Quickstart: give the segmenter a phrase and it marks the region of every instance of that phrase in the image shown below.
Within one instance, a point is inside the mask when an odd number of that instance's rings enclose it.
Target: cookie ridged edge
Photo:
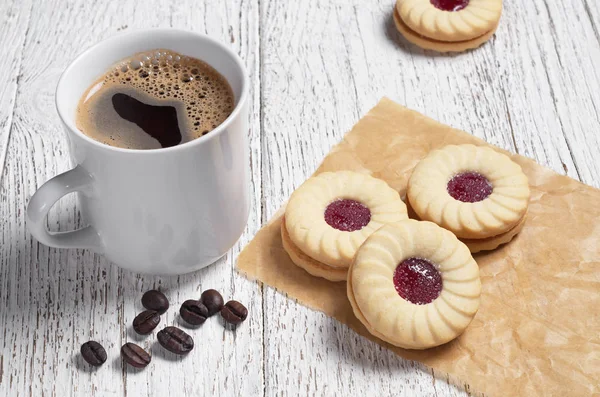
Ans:
[[[434,347],[449,342],[464,332],[478,310],[481,287],[478,267],[468,248],[451,233],[430,222],[409,220],[387,225],[370,236],[359,250],[348,274],[348,295],[356,315],[373,334],[394,345],[410,349],[424,349]],[[436,265],[442,277],[443,287],[439,297],[432,302],[424,305],[413,304],[400,297],[393,284],[393,274],[398,264],[411,257],[420,257],[429,260]]]
[[[530,196],[530,190],[527,177],[518,164],[514,162],[507,156],[488,147],[467,144],[463,145],[449,145],[431,152],[417,164],[408,182],[407,199],[420,219],[433,222],[451,231],[460,238],[479,239],[500,235],[512,229],[523,217],[527,210]],[[493,187],[492,193],[482,201],[472,203],[462,202],[451,197],[447,190],[448,181],[460,172],[477,172],[485,176]]]

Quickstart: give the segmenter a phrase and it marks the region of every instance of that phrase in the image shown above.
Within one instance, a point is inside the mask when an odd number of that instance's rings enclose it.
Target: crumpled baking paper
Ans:
[[[239,256],[237,267],[243,274],[273,287],[304,305],[323,312],[404,358],[419,361],[439,372],[445,373],[458,385],[468,384],[470,392],[496,396],[587,396],[600,394],[600,191],[538,165],[530,159],[517,155],[511,155],[528,176],[532,191],[528,219],[521,233],[510,243],[495,251],[474,255],[480,269],[482,285],[481,303],[478,313],[463,335],[446,345],[424,351],[406,350],[392,346],[372,336],[356,318],[347,299],[345,282],[335,283],[311,276],[293,264],[283,249],[280,234],[282,208],[268,224],[262,228]],[[431,150],[450,144],[473,143],[482,146],[486,143],[464,132],[441,124],[385,98],[363,118],[326,157],[316,173],[348,169],[368,173],[385,181],[405,197],[407,181],[414,166]]]

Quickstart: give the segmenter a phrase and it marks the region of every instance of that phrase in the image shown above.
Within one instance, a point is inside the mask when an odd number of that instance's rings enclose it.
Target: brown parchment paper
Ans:
[[[390,349],[400,356],[421,362],[448,375],[457,384],[468,384],[471,392],[497,396],[530,396],[534,395],[581,396],[600,395],[600,191],[547,169],[522,156],[512,155],[528,175],[532,193],[527,223],[519,236],[509,244],[493,252],[474,255],[481,271],[482,291],[480,308],[474,320],[463,335],[449,344],[425,351],[404,350],[387,344],[372,336],[354,316],[346,295],[346,285],[314,277],[294,265],[282,247],[280,235],[281,211],[261,230],[239,256],[238,269],[250,278],[259,280],[307,306],[323,312],[346,324],[358,333]],[[384,98],[380,103],[361,119],[325,159],[316,172],[348,169],[366,172],[385,180],[404,197],[408,178],[415,164],[431,150],[449,144],[471,143],[482,145],[486,143],[466,133],[441,124]]]

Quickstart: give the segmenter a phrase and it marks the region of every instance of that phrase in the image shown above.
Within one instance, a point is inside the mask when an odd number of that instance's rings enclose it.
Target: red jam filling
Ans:
[[[447,192],[455,199],[464,202],[472,203],[481,201],[487,198],[492,193],[493,189],[492,185],[486,177],[476,172],[464,172],[454,176],[447,184]]]
[[[418,305],[422,305],[430,303],[436,299],[440,294],[442,290],[442,280],[441,275],[432,263],[424,259],[412,257],[405,260],[399,264],[395,270],[393,277],[394,286],[399,295],[404,299]]]
[[[339,199],[328,205],[325,211],[324,216],[325,221],[332,227],[339,230],[349,232],[359,230],[366,226],[370,222],[371,216],[370,210],[360,202],[354,200],[344,199]]]
[[[453,12],[454,11],[459,11],[467,7],[469,0],[430,0],[431,4],[440,10]]]

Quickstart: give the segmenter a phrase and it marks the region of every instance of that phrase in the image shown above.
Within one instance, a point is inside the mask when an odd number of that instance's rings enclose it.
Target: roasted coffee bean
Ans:
[[[161,314],[165,313],[169,306],[169,302],[165,295],[161,292],[156,290],[150,290],[145,293],[142,297],[142,304],[145,308],[149,310],[153,310]]]
[[[94,341],[89,341],[81,345],[80,352],[85,361],[94,366],[99,366],[103,364],[107,359],[107,354],[104,348],[98,342]]]
[[[201,296],[201,302],[205,305],[208,310],[208,315],[211,316],[217,313],[223,308],[224,302],[222,295],[217,291],[213,289],[210,289],[203,292]]]
[[[203,324],[206,320],[208,316],[208,309],[202,302],[194,300],[186,300],[182,305],[180,309],[180,314],[183,319],[188,323],[192,325],[199,325]]]
[[[143,368],[147,366],[150,362],[151,358],[150,354],[141,347],[133,343],[127,343],[122,346],[121,351],[121,355],[125,362],[134,367],[139,368]]]
[[[231,324],[236,325],[242,322],[247,318],[248,312],[247,308],[239,302],[234,300],[231,300],[226,303],[221,310],[221,315],[225,321]]]
[[[151,333],[156,327],[160,322],[160,316],[157,311],[151,310],[147,310],[142,312],[135,317],[133,321],[133,327],[136,333],[143,335]]]
[[[189,353],[193,349],[194,345],[192,337],[182,330],[176,327],[169,326],[158,332],[157,337],[160,344],[166,349],[176,354],[180,355]]]

